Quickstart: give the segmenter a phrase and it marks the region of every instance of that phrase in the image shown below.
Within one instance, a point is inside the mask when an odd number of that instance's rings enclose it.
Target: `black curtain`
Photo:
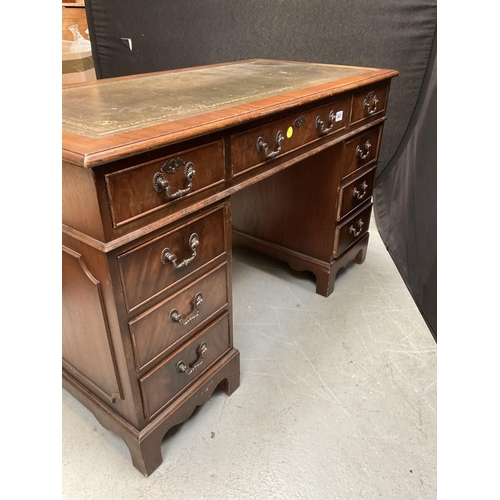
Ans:
[[[429,237],[425,250],[419,246],[421,238],[429,236],[431,222],[422,227],[420,214],[415,220],[416,211],[435,203],[435,178],[431,171],[436,165],[430,159],[430,149],[425,153],[415,152],[431,141],[423,137],[425,125],[413,132],[428,88],[428,68],[432,66],[437,19],[437,0],[240,0],[151,0],[144,2],[129,0],[86,0],[85,4],[97,77],[103,78],[254,58],[265,58],[365,66],[397,69],[401,75],[392,82],[387,116],[376,175],[375,212],[382,238],[435,337],[436,333],[435,310],[436,297],[435,266],[426,255],[435,255],[436,247]],[[435,119],[428,116],[436,109],[427,104],[427,121]],[[429,209],[425,214],[426,219],[435,217]],[[399,231],[405,232],[404,236],[394,236]]]
[[[422,314],[435,340],[437,341],[437,191],[437,67],[435,41],[428,70],[419,100],[409,127],[391,163],[378,178],[374,193],[374,207],[379,233]]]

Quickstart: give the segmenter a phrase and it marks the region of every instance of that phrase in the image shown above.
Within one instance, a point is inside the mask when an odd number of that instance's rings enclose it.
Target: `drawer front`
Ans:
[[[132,337],[136,367],[138,371],[160,354],[177,343],[181,342],[187,334],[217,311],[228,303],[227,286],[227,265],[223,264],[140,316],[129,322],[129,327]]]
[[[174,155],[106,175],[105,179],[113,226],[117,228],[140,217],[161,209],[181,199],[188,198],[194,194],[224,181],[225,171],[223,142],[221,140],[193,149],[179,152]]]
[[[337,226],[335,234],[333,256],[336,258],[353,243],[368,231],[372,207],[371,202],[365,209],[355,214],[344,223],[344,224]]]
[[[385,115],[388,93],[389,89],[389,85],[385,84],[385,85],[370,88],[354,94],[350,121],[351,126],[370,121],[371,119],[375,119]]]
[[[339,220],[351,212],[358,207],[372,196],[376,170],[374,169],[362,176],[362,177],[351,182],[345,186],[340,188],[337,220]]]
[[[123,289],[128,310],[132,310],[143,302],[225,252],[225,220],[224,207],[201,217],[193,220],[119,256],[118,259]]]
[[[139,382],[142,394],[144,411],[146,419],[150,419],[181,391],[197,378],[230,348],[230,335],[229,314],[227,313],[203,330],[183,347],[175,352],[156,368],[143,377]]]
[[[326,135],[332,135],[345,129],[348,120],[349,104],[349,97],[334,101],[327,105],[284,119],[279,120],[231,137],[232,161],[233,175],[237,175],[251,168],[261,164],[273,158],[282,156],[291,151]]]
[[[381,135],[382,125],[358,135],[346,142],[343,177],[345,177],[358,169],[367,165],[372,162],[375,162],[378,158],[379,147]]]

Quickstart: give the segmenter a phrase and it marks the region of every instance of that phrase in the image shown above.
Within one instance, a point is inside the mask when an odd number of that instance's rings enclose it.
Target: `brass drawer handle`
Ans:
[[[319,132],[320,135],[324,135],[328,133],[333,129],[335,121],[336,116],[336,112],[333,110],[331,110],[328,116],[328,126],[329,127],[325,128],[325,123],[318,114],[316,118],[316,128]]]
[[[177,257],[175,254],[171,253],[170,248],[166,248],[162,251],[161,256],[162,264],[166,265],[170,262],[175,269],[185,267],[193,261],[197,254],[196,249],[200,242],[197,233],[192,233],[189,239],[189,246],[192,251],[191,257],[185,259],[179,264],[177,264]]]
[[[201,343],[198,349],[198,358],[196,362],[190,367],[182,361],[177,362],[177,368],[178,372],[188,375],[192,374],[195,371],[201,366],[204,360],[204,355],[208,349],[206,343]]]
[[[281,151],[281,145],[284,140],[283,132],[279,130],[276,137],[276,150],[269,153],[268,150],[269,147],[267,143],[266,144],[261,136],[257,140],[256,148],[259,153],[264,152],[265,158],[267,159],[271,159],[277,156]]]
[[[200,307],[203,301],[202,295],[199,291],[195,296],[193,300],[195,313],[189,317],[185,320],[183,320],[183,316],[175,309],[170,310],[169,318],[171,323],[179,323],[182,327],[188,324],[196,318],[200,313]]]
[[[376,95],[373,91],[372,91],[367,94],[367,95],[363,103],[364,108],[365,112],[369,115],[371,115],[377,111],[377,106],[379,102],[379,101]]]
[[[365,180],[363,182],[360,187],[361,190],[358,190],[358,186],[353,189],[353,197],[355,197],[359,200],[363,199],[367,192],[368,185]]]
[[[349,229],[349,233],[353,235],[355,237],[359,236],[361,234],[364,223],[362,219],[359,219],[356,224],[357,224],[358,228],[356,231],[356,227],[355,229],[354,225],[351,225]]]
[[[191,191],[193,179],[196,173],[193,162],[185,163],[185,161],[180,158],[176,158],[166,162],[161,168],[153,177],[153,186],[156,192],[161,192],[164,188],[168,197],[172,199],[178,198]],[[184,176],[188,182],[188,186],[184,189],[180,189],[174,193],[170,192],[171,187],[170,182],[165,179],[162,173],[162,171],[168,174],[172,174],[176,172],[185,164]]]
[[[371,144],[369,140],[367,140],[362,148],[358,145],[356,148],[356,156],[360,158],[361,160],[365,160],[369,155],[371,146]]]

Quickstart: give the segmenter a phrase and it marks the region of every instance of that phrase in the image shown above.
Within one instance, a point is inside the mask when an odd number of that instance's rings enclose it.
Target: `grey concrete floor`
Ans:
[[[334,292],[328,299],[315,294],[315,280],[307,273],[297,273],[283,263],[245,249],[233,249],[234,345],[241,351],[241,385],[229,398],[218,389],[207,403],[197,409],[189,420],[170,431],[162,443],[163,464],[147,479],[132,466],[127,447],[118,437],[101,427],[90,412],[63,390],[62,401],[62,497],[69,500],[148,499],[296,499],[347,500],[366,499],[402,500],[436,499],[436,345],[379,236],[373,219],[367,259],[362,266],[351,264],[338,274]]]

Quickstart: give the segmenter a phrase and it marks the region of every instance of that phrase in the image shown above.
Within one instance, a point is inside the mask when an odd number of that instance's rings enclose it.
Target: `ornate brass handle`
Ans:
[[[164,188],[168,197],[172,199],[178,198],[184,195],[190,191],[192,187],[192,182],[196,173],[193,162],[185,163],[185,161],[180,158],[176,158],[166,162],[161,168],[153,177],[153,186],[156,191],[161,192]],[[171,187],[170,182],[165,179],[162,173],[162,171],[168,174],[174,173],[185,165],[184,175],[188,183],[187,188],[178,190],[174,193],[170,192]]]
[[[362,219],[359,219],[357,222],[358,229],[355,228],[354,225],[351,225],[349,229],[349,233],[353,235],[355,237],[359,236],[361,234],[364,223]]]
[[[331,110],[328,116],[328,126],[329,127],[325,128],[325,123],[318,114],[316,118],[316,128],[319,132],[321,136],[322,135],[329,133],[333,128],[335,121],[336,114],[334,110]]]
[[[277,156],[281,151],[281,145],[285,138],[281,130],[279,130],[276,137],[276,150],[269,153],[268,150],[269,147],[267,143],[266,144],[261,136],[257,140],[256,148],[259,153],[264,152],[265,158],[267,159],[271,159]]]
[[[358,145],[356,148],[356,156],[360,158],[361,160],[365,160],[368,156],[370,152],[371,144],[369,140],[367,140],[362,148]]]
[[[359,200],[363,199],[367,192],[368,185],[365,180],[363,182],[360,187],[360,189],[363,191],[358,190],[358,186],[353,189],[353,197],[355,197]]]
[[[201,343],[198,349],[198,354],[199,356],[196,362],[190,367],[182,361],[177,362],[177,368],[178,372],[183,373],[190,375],[200,367],[204,360],[204,355],[208,349],[206,343]]]
[[[363,103],[364,108],[365,112],[369,115],[371,115],[377,111],[377,105],[379,101],[376,95],[373,91],[372,91],[367,94],[367,95]]]
[[[185,259],[179,264],[177,264],[177,257],[175,254],[171,253],[170,248],[166,248],[162,251],[161,256],[162,263],[166,265],[170,262],[175,269],[185,267],[193,261],[197,254],[196,249],[200,242],[197,233],[192,233],[189,239],[189,246],[192,251],[191,257]]]
[[[169,316],[170,322],[175,323],[179,323],[182,327],[188,324],[196,318],[200,313],[200,307],[203,301],[202,293],[198,292],[195,296],[193,300],[195,313],[189,317],[185,320],[183,320],[183,316],[175,309],[171,309]]]

